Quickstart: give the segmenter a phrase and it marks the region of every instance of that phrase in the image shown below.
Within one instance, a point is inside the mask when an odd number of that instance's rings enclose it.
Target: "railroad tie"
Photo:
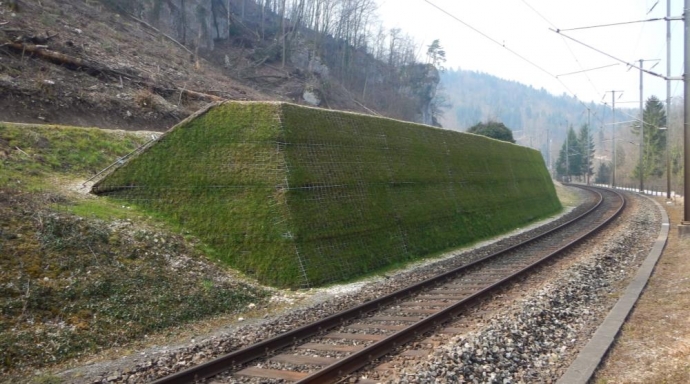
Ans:
[[[267,369],[255,367],[249,367],[238,372],[234,375],[241,376],[261,378],[280,379],[288,381],[297,381],[306,377],[310,374],[306,372],[298,372],[283,370],[271,369]]]

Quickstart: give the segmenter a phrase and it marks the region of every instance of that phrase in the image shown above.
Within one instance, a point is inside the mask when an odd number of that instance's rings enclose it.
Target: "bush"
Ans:
[[[498,140],[505,141],[511,143],[517,142],[513,138],[512,131],[503,124],[504,123],[494,121],[490,121],[486,123],[479,123],[469,128],[466,132],[493,138]]]

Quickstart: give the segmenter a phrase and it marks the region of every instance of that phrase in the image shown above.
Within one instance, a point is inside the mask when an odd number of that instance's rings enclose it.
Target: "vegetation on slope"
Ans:
[[[226,104],[171,130],[146,152],[136,158],[95,186],[94,191],[121,197],[133,204],[152,212],[160,212],[174,224],[191,231],[198,236],[210,247],[209,252],[218,259],[249,274],[274,282],[295,281],[300,278],[294,248],[288,235],[289,228],[285,203],[285,188],[281,188],[286,178],[282,153],[276,142],[284,142],[279,119],[279,104],[272,103],[264,104]]]
[[[348,279],[396,263],[409,261],[500,233],[561,209],[539,152],[481,137],[368,116],[306,108],[288,104],[225,103],[172,130],[161,141],[98,184],[95,191],[119,196],[134,204],[157,211],[201,237],[213,249],[215,256],[267,283],[286,286],[315,285]]]
[[[290,145],[285,151],[290,170],[290,189],[288,203],[292,217],[294,236],[309,281],[315,284],[354,277],[394,263],[412,261],[433,253],[474,242],[506,231],[561,209],[540,154],[533,150],[471,135],[369,116],[308,109],[286,104],[283,108],[283,122]]]
[[[204,262],[194,244],[180,235],[172,233],[135,209],[104,199],[85,198],[60,186],[75,184],[141,145],[147,138],[117,132],[78,128],[0,125],[0,373],[5,374],[31,367],[37,367],[130,342],[153,332],[193,320],[245,308],[247,303],[260,301],[264,293],[232,280],[222,268]]]

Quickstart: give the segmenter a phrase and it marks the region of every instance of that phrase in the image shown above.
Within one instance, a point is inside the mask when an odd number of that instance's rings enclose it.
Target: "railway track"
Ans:
[[[189,383],[212,377],[215,382],[253,381],[258,382],[277,380],[302,383],[327,383],[334,382],[427,333],[438,329],[466,310],[470,303],[568,249],[597,231],[616,217],[625,208],[625,199],[615,191],[581,186],[596,197],[583,214],[544,233],[437,276],[323,319],[231,353],[211,361],[157,380],[156,384]],[[453,329],[443,329],[447,333]]]

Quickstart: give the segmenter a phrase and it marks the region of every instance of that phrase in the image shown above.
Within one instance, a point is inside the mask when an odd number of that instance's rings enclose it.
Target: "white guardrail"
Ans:
[[[653,196],[666,196],[666,191],[660,191],[648,190],[646,189],[642,192],[646,195]],[[613,189],[640,193],[639,188],[634,188],[617,186]],[[684,197],[672,190],[670,195],[672,199],[681,199]],[[607,188],[611,188],[610,184],[601,184],[593,183],[594,186]]]

